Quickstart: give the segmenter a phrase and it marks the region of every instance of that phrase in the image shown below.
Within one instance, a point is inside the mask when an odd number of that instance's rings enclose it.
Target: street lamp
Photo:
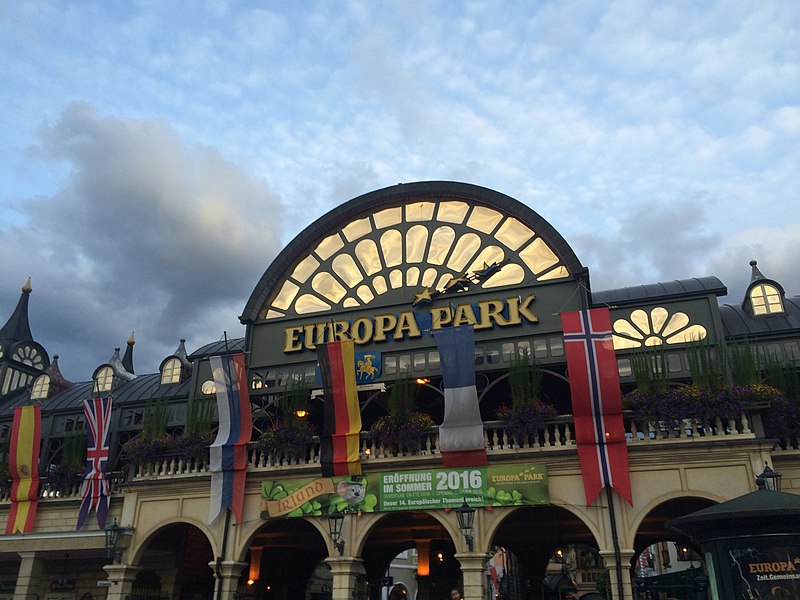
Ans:
[[[328,518],[329,536],[334,546],[338,551],[340,556],[343,555],[345,543],[342,539],[341,541],[344,518],[344,512],[338,509],[328,514]]]
[[[121,552],[117,552],[116,548],[122,528],[118,526],[116,517],[111,525],[106,526],[105,530],[105,547],[107,551],[107,557],[114,562],[121,562]]]
[[[464,537],[470,552],[473,550],[473,526],[475,514],[475,508],[468,505],[465,498],[463,503],[460,507],[456,509],[456,513],[458,521],[458,527]]]
[[[765,463],[764,471],[756,477],[756,485],[760,488],[759,480],[761,481],[766,489],[773,491],[781,491],[781,482],[782,474],[772,470],[766,461]]]

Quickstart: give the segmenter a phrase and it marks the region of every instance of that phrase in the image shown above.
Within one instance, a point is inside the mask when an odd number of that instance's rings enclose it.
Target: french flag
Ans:
[[[244,358],[243,352],[230,355],[212,356],[210,360],[216,391],[219,425],[218,435],[210,448],[211,489],[208,521],[210,525],[226,507],[230,509],[240,524],[242,520],[246,477],[247,455],[246,447],[251,438],[252,428],[252,416]]]
[[[488,461],[485,448],[483,425],[479,409],[477,391],[475,383],[474,331],[471,325],[434,329],[433,335],[439,351],[443,375],[445,411],[443,421],[439,428],[439,446],[442,456],[443,467],[451,468],[487,465]]]
[[[612,338],[610,315],[608,308],[561,313],[571,394],[577,447],[583,477],[587,507],[592,504],[604,486],[615,488],[631,506],[632,498],[625,431],[622,416],[622,405],[618,370]]]

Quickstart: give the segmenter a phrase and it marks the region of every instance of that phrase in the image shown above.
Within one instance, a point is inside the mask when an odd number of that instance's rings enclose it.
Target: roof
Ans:
[[[233,338],[235,339],[221,340],[207,344],[196,350],[187,359],[193,361],[198,358],[217,355],[222,355],[231,352],[235,352],[244,351],[245,338]]]
[[[727,296],[727,289],[717,277],[709,276],[704,277],[678,280],[605,290],[592,293],[592,301],[594,305],[616,305],[630,303],[678,298],[683,298],[690,296],[713,294],[717,296]]]
[[[471,184],[446,181],[427,181],[404,184],[400,184],[371,192],[350,200],[332,210],[318,219],[294,238],[275,259],[261,277],[247,302],[240,319],[243,324],[255,322],[261,309],[283,279],[310,250],[318,244],[321,238],[336,231],[355,218],[374,213],[384,208],[407,205],[409,198],[430,198],[458,200],[472,204],[489,207],[517,218],[539,236],[563,263],[572,276],[585,275],[586,271],[569,245],[553,226],[537,213],[517,200],[493,190]]]
[[[767,533],[775,528],[786,533],[800,533],[800,495],[759,488],[758,490],[723,503],[668,521],[665,525],[669,530],[691,536],[699,541],[713,539],[719,534],[730,536],[738,534],[750,534]]]
[[[770,334],[795,333],[800,329],[800,295],[784,299],[784,305],[786,312],[782,314],[753,317],[750,313],[739,305],[732,305],[726,304],[720,306],[720,314],[726,337],[741,337]]]

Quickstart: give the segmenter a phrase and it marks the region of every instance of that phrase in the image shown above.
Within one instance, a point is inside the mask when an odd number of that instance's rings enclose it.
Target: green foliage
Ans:
[[[727,346],[727,362],[730,372],[732,383],[740,385],[752,385],[760,382],[761,378],[759,372],[759,362],[753,347],[746,341],[742,343]]]
[[[532,405],[539,402],[541,397],[541,387],[542,373],[536,362],[535,358],[526,348],[521,355],[514,355],[509,370],[509,384],[513,408]]]
[[[279,419],[291,426],[298,426],[301,420],[297,413],[299,411],[307,411],[310,394],[310,388],[302,376],[293,376],[286,390],[275,399],[275,404],[279,410]]]
[[[714,388],[723,386],[726,382],[727,378],[726,354],[720,345],[709,340],[705,339],[687,344],[686,348],[688,361],[693,384],[703,388]]]
[[[85,432],[81,431],[74,431],[67,434],[64,440],[61,463],[65,465],[79,465],[83,466],[85,462],[86,436]]]
[[[167,428],[169,417],[169,407],[166,399],[162,398],[148,401],[145,407],[145,412],[143,418],[143,423],[141,435],[151,439],[157,438],[165,435]]]
[[[185,431],[195,433],[202,435],[210,435],[216,415],[216,400],[212,397],[203,397],[201,396],[188,400],[185,427]]]
[[[632,358],[632,369],[636,383],[638,392],[657,391],[664,391],[669,385],[669,380],[666,351],[662,345],[643,349],[635,353]]]
[[[417,388],[413,379],[406,374],[406,376],[397,378],[389,390],[388,407],[388,412],[391,417],[398,420],[408,418],[413,411],[417,392]]]

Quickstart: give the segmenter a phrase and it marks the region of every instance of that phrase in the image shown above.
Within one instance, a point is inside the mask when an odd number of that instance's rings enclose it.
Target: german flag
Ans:
[[[41,406],[34,406],[15,407],[9,452],[9,467],[12,480],[11,503],[5,533],[10,534],[19,532],[27,533],[32,531],[38,503],[39,476],[38,472],[41,432]]]
[[[317,353],[325,396],[325,407],[323,429],[321,439],[321,464],[323,476],[337,476],[360,475],[362,471],[359,456],[360,445],[361,417],[355,375],[354,344],[352,340],[343,340],[317,346]]]

